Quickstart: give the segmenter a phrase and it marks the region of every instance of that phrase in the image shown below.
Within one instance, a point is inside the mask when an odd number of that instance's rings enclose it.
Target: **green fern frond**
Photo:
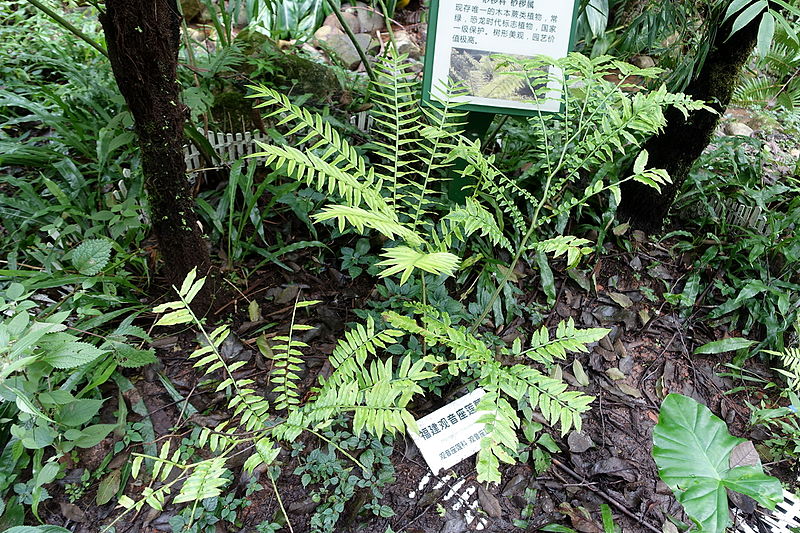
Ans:
[[[350,206],[359,206],[363,203],[372,210],[383,213],[391,213],[392,209],[381,196],[379,192],[368,183],[372,180],[372,170],[367,172],[368,180],[363,182],[349,172],[329,163],[314,153],[301,151],[293,147],[287,146],[280,147],[257,142],[263,151],[258,153],[253,157],[265,157],[265,163],[279,169],[285,169],[288,175],[300,181],[304,181],[309,185],[324,193],[340,195]]]
[[[460,262],[458,257],[448,252],[436,252],[430,253],[420,252],[405,246],[398,246],[384,250],[381,256],[387,258],[376,265],[388,267],[379,273],[379,277],[385,277],[402,272],[400,283],[405,283],[416,269],[437,275],[451,275],[458,269]]]
[[[763,351],[775,357],[782,363],[782,368],[773,369],[786,378],[789,389],[795,392],[800,392],[800,347],[794,347],[790,348],[786,348],[781,352],[768,350]]]
[[[495,392],[486,392],[478,406],[478,410],[486,413],[479,418],[478,422],[485,424],[484,428],[487,434],[482,440],[480,449],[478,453],[476,468],[478,473],[478,481],[482,483],[500,483],[501,479],[499,465],[501,461],[508,464],[516,464],[514,456],[519,446],[519,442],[516,431],[520,424],[520,420],[514,408],[505,399]]]
[[[399,237],[409,244],[418,247],[424,245],[424,240],[421,236],[406,225],[399,222],[394,212],[383,212],[366,210],[361,208],[342,205],[329,205],[320,212],[311,216],[316,220],[321,221],[336,219],[341,232],[348,224],[355,227],[357,231],[362,232],[367,228],[376,230],[388,238],[392,239]]]
[[[303,362],[301,348],[308,348],[307,344],[293,338],[297,332],[313,329],[310,325],[295,324],[297,309],[309,307],[321,303],[317,301],[304,301],[295,303],[293,310],[288,335],[280,335],[273,338],[274,344],[267,350],[261,353],[273,361],[273,367],[269,379],[273,387],[272,391],[276,396],[274,403],[275,409],[280,410],[297,407],[300,401],[298,389],[300,366]]]
[[[277,125],[292,123],[293,127],[286,135],[291,135],[305,130],[305,136],[298,141],[297,145],[304,145],[308,144],[307,153],[324,147],[324,151],[320,159],[344,172],[351,174],[357,180],[363,180],[370,185],[373,181],[372,175],[366,171],[366,162],[350,144],[327,122],[319,115],[311,112],[292,103],[287,96],[273,89],[263,86],[248,86],[254,93],[248,97],[263,99],[254,107],[258,108],[275,106],[277,108],[266,116],[270,117],[284,115]]]
[[[488,390],[501,390],[518,401],[526,399],[532,407],[537,408],[552,427],[560,426],[562,435],[566,435],[573,427],[579,432],[582,425],[581,414],[589,410],[594,397],[575,391],[568,391],[565,382],[545,375],[533,368],[526,365],[517,365],[506,367],[497,364],[485,364],[479,384]]]
[[[372,112],[375,123],[374,129],[377,139],[373,142],[379,147],[378,154],[385,162],[378,163],[378,179],[386,182],[391,192],[389,196],[393,205],[397,204],[401,185],[417,172],[413,164],[418,160],[418,131],[420,124],[419,106],[416,91],[418,84],[406,71],[405,56],[397,53],[391,46],[388,51],[376,65],[377,78],[371,86],[371,96],[376,105]]]
[[[343,337],[339,339],[331,355],[330,362],[335,370],[328,380],[321,378],[321,385],[335,387],[343,382],[355,380],[358,374],[365,371],[364,365],[368,356],[376,356],[379,350],[385,349],[390,345],[394,344],[405,334],[401,331],[393,329],[376,331],[375,322],[372,316],[368,316],[365,324],[357,324],[345,332]]]
[[[458,206],[454,208],[444,217],[440,223],[443,236],[442,240],[448,247],[452,246],[450,237],[454,236],[463,242],[469,237],[475,233],[488,238],[492,244],[500,246],[509,251],[514,251],[511,243],[503,234],[494,216],[474,198],[468,197],[464,206]]]
[[[208,498],[218,497],[221,493],[223,488],[229,481],[224,475],[227,471],[225,467],[225,457],[217,457],[198,463],[194,468],[191,474],[184,483],[179,494],[174,498],[173,503],[177,504],[192,501],[199,501]]]
[[[530,342],[530,348],[521,354],[527,356],[536,361],[549,366],[557,359],[564,359],[568,353],[588,353],[587,345],[600,340],[609,334],[610,330],[605,328],[594,328],[580,329],[575,326],[574,319],[570,319],[559,323],[552,339],[547,328],[543,327],[533,333]]]

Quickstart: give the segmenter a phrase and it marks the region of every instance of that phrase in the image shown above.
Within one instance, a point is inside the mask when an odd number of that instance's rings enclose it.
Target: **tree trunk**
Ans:
[[[677,110],[671,109],[666,112],[667,124],[664,131],[648,140],[643,147],[650,153],[648,167],[667,169],[673,183],[662,187],[660,194],[654,189],[637,182],[626,182],[622,187],[622,200],[618,214],[619,220],[629,220],[633,226],[646,231],[657,231],[661,229],[670,207],[693,165],[709,144],[722,114],[730,102],[740,73],[754,49],[761,17],[756,18],[729,38],[733,16],[727,23],[717,28],[709,54],[701,68],[685,92],[694,98],[705,102],[720,114],[701,110],[690,113],[688,120]]]
[[[183,150],[184,139],[183,131],[186,109],[180,102],[180,90],[177,81],[177,62],[180,39],[180,15],[175,0],[105,0],[106,11],[101,17],[110,61],[117,84],[133,116],[141,150],[143,171],[150,209],[150,218],[169,281],[179,284],[191,269],[196,267],[199,275],[206,275],[210,267],[209,252],[194,209],[194,201],[187,178]]]

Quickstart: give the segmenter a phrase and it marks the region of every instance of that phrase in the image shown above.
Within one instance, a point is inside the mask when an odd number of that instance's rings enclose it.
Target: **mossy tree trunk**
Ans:
[[[648,231],[658,231],[662,227],[672,203],[695,162],[709,144],[722,114],[730,102],[739,76],[755,46],[761,17],[755,17],[752,22],[730,37],[732,19],[716,29],[713,35],[708,37],[714,40],[711,49],[704,63],[685,91],[694,98],[705,102],[718,113],[701,110],[690,113],[688,120],[676,109],[669,109],[666,114],[668,122],[664,131],[648,140],[643,147],[650,153],[648,167],[667,169],[673,183],[663,187],[660,194],[651,188],[639,183],[627,182],[622,186],[622,201],[618,213],[618,219],[631,222],[632,226]]]
[[[143,168],[152,224],[169,281],[179,283],[191,269],[196,267],[201,275],[206,275],[210,266],[209,252],[196,215],[194,201],[187,178],[183,151],[186,108],[180,102],[180,90],[177,81],[177,62],[180,39],[180,14],[175,0],[106,0],[106,10],[101,19],[112,69],[118,86],[133,116],[141,150]]]

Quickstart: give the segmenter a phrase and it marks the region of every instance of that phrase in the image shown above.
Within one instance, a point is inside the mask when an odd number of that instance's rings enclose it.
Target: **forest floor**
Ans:
[[[571,387],[596,397],[581,429],[562,436],[553,430],[552,466],[538,471],[529,463],[503,467],[501,485],[479,485],[473,457],[438,475],[432,474],[411,438],[396,437],[390,455],[395,481],[382,488],[384,503],[395,513],[385,518],[362,512],[370,496],[367,487],[339,499],[345,510],[332,531],[374,533],[439,533],[536,531],[549,524],[564,524],[581,533],[604,533],[599,506],[608,503],[622,532],[678,532],[669,519],[687,520],[668,487],[660,480],[651,453],[653,428],[658,420],[659,405],[668,393],[682,393],[704,404],[727,423],[732,434],[752,441],[760,452],[769,436],[761,426],[751,427],[748,403],[773,402],[765,391],[755,391],[726,367],[730,355],[694,356],[693,349],[710,341],[739,336],[741,332],[709,327],[701,318],[710,306],[678,309],[665,299],[664,293],[680,293],[692,271],[693,257],[675,253],[670,240],[657,241],[639,232],[629,230],[606,244],[602,255],[589,258],[590,271],[555,271],[556,301],[542,325],[553,327],[562,320],[572,318],[578,327],[607,327],[612,333],[558,370]],[[234,334],[221,348],[225,358],[249,362],[242,370],[258,390],[267,390],[270,362],[256,348],[257,337],[282,335],[291,323],[295,298],[302,290],[302,299],[322,301],[305,312],[301,322],[315,327],[304,334],[303,391],[332,371],[328,358],[347,323],[356,321],[355,312],[376,298],[376,281],[365,275],[354,280],[328,265],[320,265],[310,251],[300,251],[281,258],[293,271],[270,267],[251,274],[216,307],[217,322],[231,323]],[[211,427],[229,418],[225,396],[204,385],[201,374],[186,361],[199,344],[196,331],[176,329],[165,335],[153,334],[160,363],[124,373],[134,386],[122,394],[128,406],[140,406],[128,414],[128,427],[159,444],[169,440],[199,455],[192,430],[197,425]],[[300,479],[311,452],[328,447],[321,441],[304,433],[291,449],[284,449],[277,460],[283,465],[274,489],[264,471],[246,475],[239,464],[229,465],[235,474],[218,506],[200,514],[193,532],[272,532],[257,525],[281,520],[281,502],[295,533],[314,531],[309,523],[327,504],[316,483],[306,487]],[[113,435],[66,464],[66,477],[59,479],[39,508],[41,519],[79,533],[96,533],[121,513],[114,503],[95,505],[99,480],[115,475],[130,458],[130,445],[107,465],[103,463],[116,442]],[[168,505],[161,512],[147,507],[115,523],[115,533],[151,533],[172,531],[183,506]],[[544,301],[536,269],[522,268],[514,278],[525,302]],[[766,470],[788,484],[797,484],[798,473],[794,464],[779,459],[765,463]],[[318,461],[318,479],[358,473],[345,459],[334,465]],[[413,403],[411,410],[417,419],[444,405],[445,401],[431,397]],[[748,499],[732,499],[745,521],[756,524],[759,512]],[[511,339],[517,329],[534,329],[519,318],[494,331],[500,338]],[[769,381],[773,373],[755,359],[748,360],[748,371]],[[102,417],[113,421],[116,402],[108,402]],[[135,498],[145,486],[131,482],[126,493]],[[444,394],[452,400],[468,392],[459,387]],[[792,145],[792,139],[772,139],[773,146]],[[237,512],[235,520],[222,521],[226,509]],[[167,288],[153,306],[171,298]],[[736,111],[734,120],[747,120],[748,114]],[[108,393],[116,395],[115,385],[108,383]],[[257,313],[249,304],[258,302]]]
[[[761,429],[748,427],[747,393],[727,394],[740,383],[723,376],[725,359],[692,355],[692,347],[736,333],[702,326],[693,316],[674,311],[660,296],[665,290],[679,286],[688,274],[686,258],[671,254],[669,242],[655,243],[636,231],[630,237],[630,252],[610,244],[587,277],[557,274],[558,299],[545,324],[552,327],[563,318],[573,318],[580,327],[609,327],[612,333],[576,359],[585,377],[576,377],[575,366],[561,368],[564,378],[572,387],[597,397],[580,433],[572,431],[565,437],[551,433],[560,450],[553,454],[553,465],[539,476],[526,463],[504,468],[502,485],[482,486],[477,483],[473,459],[465,460],[449,471],[433,477],[412,440],[397,438],[391,458],[397,480],[385,488],[383,503],[394,509],[394,517],[365,519],[357,513],[365,498],[351,498],[335,530],[384,533],[388,529],[410,533],[483,531],[534,531],[550,523],[565,523],[583,533],[603,532],[597,506],[611,504],[616,522],[627,532],[661,531],[670,516],[684,516],[669,489],[660,481],[651,455],[652,433],[661,400],[672,391],[700,400],[728,424],[731,432],[759,444],[769,436]],[[310,345],[303,364],[305,389],[331,370],[327,358],[348,321],[356,319],[353,310],[365,307],[375,288],[369,283],[351,280],[331,267],[322,274],[309,272],[300,266],[312,260],[299,253],[286,261],[298,271],[266,270],[251,277],[246,290],[222,304],[220,311],[233,319],[235,337],[223,345],[223,353],[233,360],[248,360],[248,376],[266,389],[269,363],[257,350],[252,332],[268,322],[277,324],[268,331],[279,332],[288,327],[296,294],[323,302],[310,310],[303,322],[315,326],[304,340]],[[131,405],[143,400],[157,440],[189,438],[192,422],[213,426],[227,417],[224,394],[211,394],[200,384],[200,375],[187,362],[187,355],[198,346],[194,332],[182,331],[154,340],[162,365],[148,367],[125,397]],[[284,464],[277,486],[295,533],[311,531],[307,525],[318,504],[293,472],[300,463],[300,456],[285,450],[280,459]],[[75,532],[97,532],[96,523],[108,523],[119,512],[112,505],[92,506],[94,491],[88,491],[84,501],[67,502],[63,493],[43,504],[43,518],[59,523],[70,516]],[[273,491],[267,487],[249,496],[250,504],[239,511],[240,527],[220,524],[216,531],[254,531],[257,524],[273,520],[280,510]],[[172,531],[169,520],[180,510],[170,505],[162,512],[150,510],[116,523],[117,533]],[[109,438],[80,459],[60,485],[78,480],[83,470],[96,468],[113,443]],[[768,465],[769,472],[790,483],[798,477],[787,462]],[[441,406],[437,401],[422,400],[411,409],[417,418]],[[242,496],[251,477],[238,472],[229,492]],[[519,288],[538,287],[533,270],[524,270],[518,278]],[[260,301],[261,320],[250,321],[248,302]],[[323,445],[314,438],[302,437],[296,448],[314,449]],[[739,504],[753,519],[753,505],[741,500]],[[513,525],[527,513],[526,527]],[[499,335],[523,325],[511,323]],[[166,380],[176,389],[171,394],[163,384]],[[542,297],[537,291],[529,291],[530,299]],[[141,419],[131,412],[129,420]]]

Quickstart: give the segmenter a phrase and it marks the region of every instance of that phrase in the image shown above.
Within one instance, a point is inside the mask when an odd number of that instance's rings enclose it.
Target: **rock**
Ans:
[[[363,31],[359,21],[359,16],[351,10],[346,10],[342,12],[342,17],[353,33],[359,33]],[[342,33],[345,33],[341,24],[336,15],[332,13],[326,17],[321,28],[319,29],[328,28],[335,29]]]
[[[567,441],[571,452],[576,453],[583,453],[591,448],[595,445],[591,438],[584,433],[573,431],[568,436]]]
[[[362,61],[355,46],[347,35],[331,35],[327,38],[326,43],[332,50],[336,56],[342,63],[344,67],[351,70],[355,70]],[[369,35],[361,33],[355,36],[357,41],[364,50],[368,49],[372,39]]]
[[[398,51],[401,54],[405,54],[414,59],[420,59],[422,52],[419,46],[413,41],[408,33],[404,31],[395,31],[394,36]]]
[[[383,15],[366,4],[362,2],[358,2],[355,7],[345,10],[345,13],[349,14],[354,11],[359,24],[359,32],[372,35],[377,31],[384,29],[385,25]],[[357,33],[355,29],[353,33]]]
[[[235,42],[240,45],[244,54],[251,57],[268,58],[272,68],[267,72],[255,72],[255,65],[250,62],[245,63],[242,68],[242,73],[260,83],[264,83],[272,86],[284,86],[291,87],[299,94],[312,94],[319,100],[327,102],[340,99],[344,93],[341,82],[333,69],[325,65],[305,58],[298,54],[282,52],[275,42],[259,32],[243,29],[236,37]]]
[[[755,131],[751,127],[743,123],[737,122],[726,123],[723,128],[723,132],[727,135],[732,136],[740,136],[751,137]]]
[[[331,36],[336,35],[346,35],[340,28],[326,25],[324,25],[315,31],[314,37],[315,43],[326,42]]]
[[[652,68],[656,66],[656,62],[652,57],[645,55],[638,55],[631,58],[630,63],[640,68]]]
[[[185,19],[188,22],[193,20],[199,16],[203,10],[204,6],[202,4],[200,0],[181,0],[181,9]]]

